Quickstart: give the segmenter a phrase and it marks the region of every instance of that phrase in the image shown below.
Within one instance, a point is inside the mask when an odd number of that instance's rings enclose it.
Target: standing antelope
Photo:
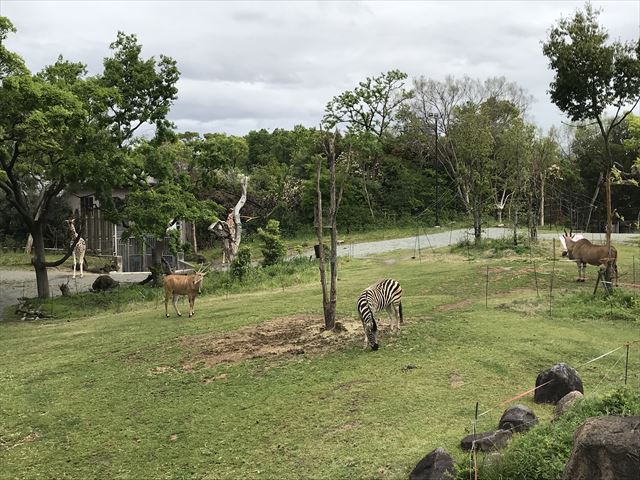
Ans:
[[[72,254],[73,258],[73,276],[72,278],[76,279],[76,265],[79,261],[80,269],[80,278],[83,278],[83,267],[84,259],[86,251],[86,243],[83,238],[79,238],[77,242],[73,248]],[[74,223],[74,218],[72,217],[65,221],[70,232],[71,236],[71,247],[75,241],[75,240],[78,235],[75,228]]]
[[[178,316],[182,316],[177,307],[177,299],[178,295],[187,295],[189,302],[189,317],[194,316],[194,305],[196,296],[201,292],[202,282],[204,277],[208,272],[206,268],[192,274],[186,275],[179,275],[173,274],[164,276],[165,308],[165,315],[169,318],[168,309],[168,301],[171,296],[173,299],[173,306]]]
[[[615,274],[616,286],[618,281],[617,260],[617,250],[612,245],[610,248],[606,245],[593,245],[590,241],[579,234],[567,233],[565,229],[564,234],[559,237],[564,249],[562,256],[566,256],[570,259],[576,261],[579,273],[578,282],[583,282],[586,280],[585,275],[586,264],[597,266],[607,266],[611,264],[613,276]]]
[[[358,313],[363,323],[364,333],[365,349],[368,344],[374,351],[378,349],[377,336],[377,324],[373,313],[385,309],[389,316],[391,324],[391,330],[394,331],[394,317],[395,319],[395,328],[399,331],[399,323],[403,323],[403,319],[401,299],[402,291],[400,284],[396,280],[390,279],[384,279],[377,283],[366,288],[359,297],[357,303],[357,307]]]

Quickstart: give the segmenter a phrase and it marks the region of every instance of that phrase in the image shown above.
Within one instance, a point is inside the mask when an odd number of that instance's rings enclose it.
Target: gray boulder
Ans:
[[[534,403],[548,403],[555,404],[563,397],[571,391],[578,391],[584,394],[583,385],[581,380],[576,370],[563,362],[554,366],[548,370],[540,373],[537,377],[535,386],[545,385],[535,390],[534,395]]]
[[[498,430],[494,431],[486,432],[469,435],[463,438],[460,445],[463,450],[471,450],[475,441],[476,450],[487,452],[505,447],[512,436],[512,432],[509,430]]]
[[[456,475],[456,471],[453,459],[443,448],[437,448],[425,456],[410,473],[410,480],[450,480],[454,479]]]
[[[99,291],[106,291],[110,290],[119,286],[119,282],[115,280],[108,275],[101,275],[95,279],[92,285],[92,290],[96,292]]]
[[[527,430],[537,423],[537,418],[532,410],[527,406],[518,404],[511,406],[505,410],[499,422],[498,429],[509,430],[513,432],[522,432]]]
[[[590,418],[575,431],[573,438],[573,448],[563,476],[563,480],[638,480],[640,476],[640,416],[627,417],[608,416]]]
[[[585,396],[578,391],[572,391],[560,399],[556,405],[554,411],[554,419],[557,419],[577,401]]]

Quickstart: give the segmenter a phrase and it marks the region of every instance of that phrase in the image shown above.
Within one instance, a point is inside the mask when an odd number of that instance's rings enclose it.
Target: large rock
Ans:
[[[550,403],[555,404],[563,397],[571,391],[577,391],[584,393],[582,382],[575,369],[564,363],[561,363],[554,366],[550,369],[539,374],[537,377],[535,386],[537,387],[546,383],[547,384],[535,390],[534,395],[534,403]]]
[[[573,438],[573,448],[568,462],[564,471],[563,480],[638,480],[640,476],[640,416],[626,417],[609,416],[590,418],[575,431]]]
[[[115,280],[108,275],[100,275],[96,279],[92,285],[92,290],[97,292],[98,291],[107,291],[111,289],[116,288],[119,284],[119,282]]]
[[[461,440],[461,448],[464,450],[471,450],[475,439],[476,450],[487,452],[505,447],[512,436],[512,432],[509,430],[499,430],[495,431],[486,432],[468,435]]]
[[[560,399],[556,405],[554,411],[554,419],[557,419],[567,410],[578,400],[583,398],[585,396],[578,391],[572,391]]]
[[[509,430],[513,432],[522,432],[527,430],[537,423],[537,418],[532,410],[527,406],[518,404],[511,406],[505,410],[499,422],[498,429]]]
[[[437,448],[425,456],[410,473],[410,480],[445,480],[454,479],[456,475],[456,471],[453,459],[443,448]]]

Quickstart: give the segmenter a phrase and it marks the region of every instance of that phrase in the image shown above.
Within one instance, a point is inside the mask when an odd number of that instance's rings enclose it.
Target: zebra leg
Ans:
[[[390,329],[392,333],[397,326],[394,321],[394,317],[392,313],[393,309],[393,307],[392,305],[388,305],[385,309],[389,317],[390,325]]]
[[[396,326],[398,334],[400,331],[400,325],[401,321],[398,309],[399,307],[395,305],[393,305],[393,310],[396,322]]]

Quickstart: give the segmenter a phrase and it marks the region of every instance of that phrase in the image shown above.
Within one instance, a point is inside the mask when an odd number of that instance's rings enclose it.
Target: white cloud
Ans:
[[[19,30],[7,40],[7,47],[21,54],[32,70],[38,70],[62,53],[66,58],[87,63],[91,73],[98,73],[118,30],[137,34],[145,56],[165,54],[177,60],[181,75],[179,97],[169,117],[181,128],[200,131],[224,131],[241,135],[254,128],[289,128],[296,124],[317,125],[327,101],[369,76],[397,68],[411,75],[444,79],[447,75],[476,77],[503,76],[519,84],[536,98],[530,113],[546,129],[562,118],[545,93],[552,78],[540,46],[552,24],[585,4],[581,1],[511,1],[401,2],[287,1],[281,2],[163,1],[44,1],[38,2],[2,0],[1,14],[9,17]],[[637,39],[640,4],[628,1],[592,2],[603,9],[600,20],[615,39]]]

